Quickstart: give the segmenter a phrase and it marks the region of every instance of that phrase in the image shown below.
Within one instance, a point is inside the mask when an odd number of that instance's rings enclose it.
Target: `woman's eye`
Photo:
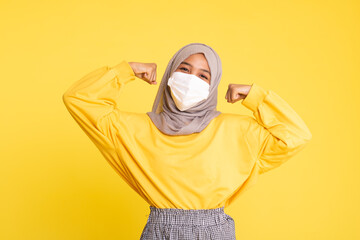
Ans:
[[[205,79],[209,79],[204,75],[199,75],[205,78]]]
[[[179,69],[185,71],[190,71],[188,69],[184,67],[180,67]],[[209,79],[204,75],[200,75],[200,77],[205,78],[207,80]]]

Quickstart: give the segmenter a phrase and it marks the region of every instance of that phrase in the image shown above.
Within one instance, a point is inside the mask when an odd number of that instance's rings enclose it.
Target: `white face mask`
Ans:
[[[181,72],[174,72],[169,79],[167,85],[170,86],[171,91],[171,95],[177,107],[180,111],[184,111],[194,106],[202,100],[207,99],[209,92],[210,85],[206,82],[198,77],[194,75]]]

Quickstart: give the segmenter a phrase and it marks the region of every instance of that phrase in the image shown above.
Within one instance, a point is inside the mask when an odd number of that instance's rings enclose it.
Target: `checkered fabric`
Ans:
[[[227,215],[224,211],[224,207],[212,209],[192,209],[188,210],[184,209],[168,208],[157,208],[153,206],[150,206],[150,213],[146,224],[141,235],[140,240],[217,240],[235,240],[235,226],[234,221],[231,216]]]

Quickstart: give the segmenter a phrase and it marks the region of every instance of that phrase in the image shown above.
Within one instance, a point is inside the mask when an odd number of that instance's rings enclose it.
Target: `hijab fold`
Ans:
[[[186,135],[202,131],[210,122],[214,118],[222,113],[216,109],[217,105],[218,86],[222,75],[222,66],[220,58],[216,52],[208,45],[200,43],[191,43],[186,45],[177,51],[170,60],[161,81],[151,112],[147,112],[148,115],[157,128],[163,133],[169,135]],[[208,98],[200,102],[191,108],[184,111],[180,111],[173,100],[171,95],[170,88],[167,84],[170,77],[180,64],[183,61],[191,55],[198,53],[203,53],[208,63],[210,69],[211,75],[209,94]]]

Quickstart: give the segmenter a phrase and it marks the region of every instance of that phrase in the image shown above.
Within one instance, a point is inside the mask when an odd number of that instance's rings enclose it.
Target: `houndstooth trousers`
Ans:
[[[184,209],[168,208],[157,208],[153,206],[150,206],[150,213],[146,224],[141,235],[140,240],[217,240],[236,240],[235,233],[235,228],[234,221],[231,216],[227,215],[224,211],[224,207],[212,209],[192,209],[188,210]]]

